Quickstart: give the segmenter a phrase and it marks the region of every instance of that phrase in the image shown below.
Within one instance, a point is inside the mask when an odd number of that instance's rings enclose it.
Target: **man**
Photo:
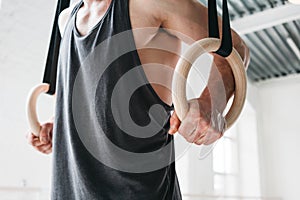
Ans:
[[[178,131],[188,142],[198,144],[211,144],[221,137],[223,133],[224,121],[218,119],[214,113],[220,114],[224,110],[228,100],[234,92],[234,80],[230,67],[224,58],[213,53],[214,65],[211,70],[207,86],[200,97],[189,101],[189,111],[181,123],[176,114],[176,109],[171,117],[172,103],[170,88],[173,72],[179,57],[182,41],[189,43],[208,37],[207,22],[207,9],[195,0],[84,0],[74,4],[60,14],[59,27],[63,37],[60,52],[59,72],[57,87],[57,102],[54,122],[45,123],[42,127],[39,138],[29,134],[28,141],[34,148],[43,153],[48,154],[52,152],[52,143],[54,147],[54,162],[52,192],[52,199],[182,199],[176,176],[174,158],[173,139],[172,135]],[[120,53],[123,46],[130,49],[110,63],[109,67],[102,70],[95,88],[96,92],[90,91],[90,82],[95,70],[100,69],[110,56],[116,52]],[[232,31],[234,46],[242,58],[246,68],[249,62],[249,52],[245,44],[236,33]],[[141,82],[146,83],[148,87],[137,87],[131,94],[127,110],[122,110],[125,99],[123,90],[132,90],[130,84],[137,84]],[[154,155],[158,159],[145,161],[136,154],[141,154],[146,157],[150,152],[161,152]],[[100,138],[97,130],[89,131],[94,124],[95,118],[104,132]],[[157,125],[147,129],[139,129],[154,121],[158,122],[160,129],[156,129]],[[118,83],[133,70],[137,69],[127,82]],[[115,146],[125,149],[126,153],[115,154]],[[152,107],[153,103],[161,105],[166,111],[158,110]],[[124,39],[114,43],[113,38],[124,35]],[[134,152],[134,160],[124,155],[128,152]],[[91,63],[83,63],[91,57],[96,59]],[[92,112],[88,112],[90,104],[94,106]],[[140,126],[127,125],[133,121]],[[101,67],[89,68],[94,63]],[[96,51],[97,57],[88,56]],[[117,86],[123,88],[114,93]],[[133,127],[137,128],[131,132],[127,130]],[[99,154],[94,152],[94,148],[99,149]],[[131,49],[133,41],[136,51]],[[102,45],[101,51],[95,50]],[[134,34],[131,41],[130,33]],[[94,142],[100,141],[98,146]],[[164,160],[171,161],[164,164]],[[101,61],[96,61],[99,56]],[[141,63],[142,68],[137,68]],[[93,133],[90,137],[88,132]],[[108,140],[103,139],[104,135]]]

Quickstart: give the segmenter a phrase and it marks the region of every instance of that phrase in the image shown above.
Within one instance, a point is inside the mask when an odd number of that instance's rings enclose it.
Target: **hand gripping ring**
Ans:
[[[34,135],[38,137],[40,132],[41,126],[38,119],[36,110],[37,104],[37,99],[40,95],[42,93],[46,93],[49,89],[50,85],[46,83],[45,83],[38,85],[32,89],[28,96],[27,103],[26,111],[27,115],[28,122],[30,126],[31,130]]]
[[[198,57],[205,53],[210,52],[215,52],[219,47],[221,43],[221,39],[211,38],[205,38],[194,43],[184,54],[179,60],[176,66],[175,71],[172,82],[172,98],[175,110],[178,117],[182,121],[186,115],[188,111],[189,107],[186,95],[186,83],[188,75],[193,63],[195,62]],[[235,90],[233,102],[231,107],[228,112],[225,116],[226,124],[226,130],[231,127],[233,123],[237,120],[243,108],[245,102],[247,86],[247,82],[245,68],[243,62],[241,58],[235,49],[233,49],[232,53],[226,58],[232,70],[234,76],[235,86]]]

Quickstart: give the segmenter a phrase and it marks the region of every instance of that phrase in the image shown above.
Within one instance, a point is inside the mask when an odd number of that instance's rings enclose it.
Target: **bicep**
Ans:
[[[164,17],[162,25],[170,34],[174,35],[184,42],[191,44],[195,41],[208,37],[208,9],[203,5],[199,2],[194,0],[172,0],[176,2],[176,3],[173,2],[172,9],[164,9],[167,10],[163,16]],[[237,33],[233,29],[232,31],[233,45],[239,53],[243,60],[246,67],[248,66],[249,62],[249,50],[245,43]],[[218,18],[220,34],[221,36],[222,30],[222,21],[221,17]]]
[[[204,38],[208,36],[207,26],[207,9],[200,3],[196,1],[190,0],[173,0],[172,5],[166,6],[163,16],[162,23],[162,27],[166,29],[169,33],[177,37],[184,42],[190,44],[196,41]]]

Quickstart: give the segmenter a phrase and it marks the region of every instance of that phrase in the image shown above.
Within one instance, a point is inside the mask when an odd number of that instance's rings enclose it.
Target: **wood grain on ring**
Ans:
[[[212,52],[217,51],[221,43],[220,39],[212,38],[205,38],[194,43],[184,54],[179,60],[175,69],[172,82],[172,99],[176,113],[181,121],[183,120],[186,115],[188,111],[188,103],[186,95],[186,84],[188,75],[193,63],[195,62],[197,58],[203,54],[208,52]],[[235,84],[235,90],[233,102],[231,108],[225,116],[226,124],[227,124],[226,129],[230,128],[239,116],[243,108],[245,102],[247,86],[247,81],[245,69],[243,62],[241,58],[234,48],[232,52],[226,59],[231,67],[234,76]]]
[[[37,100],[40,94],[45,93],[49,90],[49,84],[43,83],[33,88],[29,94],[27,101],[27,110],[26,108],[28,122],[30,126],[31,130],[34,135],[38,137],[40,132],[41,126],[38,119],[36,110],[37,104]]]

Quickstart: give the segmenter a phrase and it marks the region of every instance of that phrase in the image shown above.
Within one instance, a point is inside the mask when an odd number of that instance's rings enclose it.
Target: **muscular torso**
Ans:
[[[175,68],[178,58],[175,52],[179,53],[180,49],[180,40],[172,35],[166,32],[161,26],[161,22],[155,19],[154,13],[149,12],[145,13],[141,6],[138,2],[138,0],[130,0],[130,15],[132,27],[133,30],[137,29],[137,31],[133,31],[134,36],[136,45],[139,48],[138,53],[145,72],[147,77],[153,88],[161,99],[165,102],[170,105],[172,104],[171,93],[171,85],[173,70]],[[155,84],[158,78],[160,83],[161,84]],[[140,30],[141,27],[146,29],[144,30]],[[151,28],[146,28],[144,27],[153,27]]]
[[[140,59],[147,77],[153,88],[161,99],[166,103],[170,105],[172,103],[171,96],[171,90],[172,72],[176,65],[180,51],[180,47],[181,41],[191,44],[195,41],[208,37],[208,17],[208,12],[206,7],[200,4],[198,0],[129,0],[129,8],[131,23],[135,41]],[[112,0],[84,0],[84,4],[77,14],[77,19],[76,24],[79,31],[82,35],[87,34],[102,17],[106,12]],[[249,65],[249,51],[245,44],[236,33],[232,30],[233,45],[242,58],[246,67]],[[62,33],[67,21],[74,6],[71,6],[60,14],[59,26]],[[232,78],[230,67],[222,67],[222,78],[231,83],[232,83]],[[217,57],[216,59],[220,62],[220,66],[227,65],[224,59]],[[220,31],[222,22],[219,21]],[[161,84],[156,84],[152,82],[158,82]]]
[[[148,80],[157,94],[161,99],[161,100],[170,105],[172,104],[171,93],[170,88],[171,90],[172,72],[176,65],[178,57],[175,53],[180,51],[180,40],[162,29],[160,20],[157,20],[154,12],[148,9],[145,11],[144,5],[137,0],[130,0],[130,10],[129,8],[131,23],[135,41],[138,51],[139,56]],[[97,23],[101,19],[108,9],[110,2],[102,1],[102,2],[94,3],[89,6],[85,5],[78,10],[76,25],[79,32],[83,35],[87,34]],[[70,6],[69,12],[74,7]],[[59,26],[64,29],[64,24]]]

